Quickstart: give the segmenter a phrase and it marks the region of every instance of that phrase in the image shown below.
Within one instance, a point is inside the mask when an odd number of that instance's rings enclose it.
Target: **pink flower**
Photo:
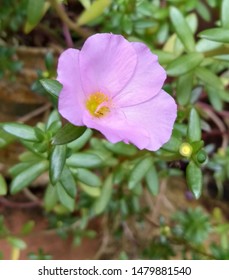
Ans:
[[[106,34],[97,34],[88,38],[80,51],[76,49],[68,49],[61,54],[58,64],[58,81],[64,85],[59,97],[59,112],[63,117],[76,126],[86,126],[100,131],[110,142],[115,143],[121,141],[128,143],[132,143],[140,149],[156,150],[169,140],[176,116],[177,107],[173,98],[162,89],[166,76],[165,70],[159,64],[157,60],[157,56],[151,53],[147,46],[142,43],[134,42],[128,42],[125,38],[120,35]]]

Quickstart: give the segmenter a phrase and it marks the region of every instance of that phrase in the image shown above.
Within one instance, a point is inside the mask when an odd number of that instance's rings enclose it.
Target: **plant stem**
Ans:
[[[89,31],[80,27],[77,23],[73,22],[68,16],[64,9],[61,6],[56,0],[49,0],[49,1],[51,5],[54,9],[59,17],[62,21],[64,23],[72,30],[73,30],[79,35],[83,38],[85,39],[92,35],[93,34]]]

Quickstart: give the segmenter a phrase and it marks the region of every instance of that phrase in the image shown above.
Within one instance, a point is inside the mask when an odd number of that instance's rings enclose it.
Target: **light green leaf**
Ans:
[[[128,144],[126,144],[122,142],[117,142],[119,143],[113,144],[111,143],[106,141],[105,143],[104,141],[104,145],[106,148],[114,153],[121,155],[128,156],[132,156],[136,154],[137,152],[137,148],[135,146]]]
[[[194,195],[197,200],[200,196],[202,191],[202,182],[203,184],[202,172],[200,168],[196,165],[194,161],[190,161],[187,167],[186,172],[186,176],[188,185],[190,189]]]
[[[101,193],[101,189],[99,188],[91,187],[81,182],[79,182],[79,187],[87,194],[92,197],[99,197]]]
[[[129,189],[133,189],[137,184],[141,182],[141,181],[144,177],[152,165],[152,159],[149,157],[145,157],[147,158],[142,159],[135,165],[130,174],[130,176],[128,182],[128,187]]]
[[[223,108],[223,102],[219,94],[217,89],[209,86],[206,87],[206,88],[209,100],[213,107],[216,111],[221,111]]]
[[[195,42],[193,37],[192,32],[184,17],[180,11],[180,10],[174,7],[171,7],[170,10],[170,18],[177,35],[183,44],[185,48],[188,52],[192,52],[195,51]]]
[[[159,184],[158,175],[156,169],[154,165],[151,165],[151,166],[147,173],[146,174],[145,180],[146,180],[147,187],[151,194],[155,196],[156,195],[158,194],[159,188]]]
[[[167,151],[175,153],[179,151],[180,146],[182,143],[181,137],[177,137],[174,135],[172,135],[167,143],[162,146],[162,149]]]
[[[112,192],[113,188],[113,179],[112,175],[109,175],[105,181],[101,191],[100,197],[96,200],[93,207],[96,215],[98,215],[102,213],[106,208],[108,204],[111,199]]]
[[[66,208],[71,212],[73,212],[75,207],[75,199],[74,199],[70,196],[69,195],[66,191],[62,185],[63,184],[57,183],[56,185],[58,198],[62,205]]]
[[[196,53],[191,53],[184,55],[181,56],[173,61],[166,67],[166,71],[169,76],[173,76],[176,77],[185,74],[190,71],[194,69],[198,66],[199,66],[202,61],[203,61],[204,57],[201,53]]]
[[[18,123],[3,123],[2,125],[2,129],[12,135],[21,139],[29,141],[37,141],[37,138],[35,133],[34,128],[31,127],[27,125]]]
[[[188,105],[191,99],[191,95],[192,91],[193,81],[194,75],[192,71],[189,72],[181,76],[177,79],[177,88],[176,95],[178,103],[183,106]]]
[[[190,142],[198,141],[201,140],[201,133],[200,118],[198,113],[195,108],[192,108],[189,115],[188,132],[188,138]]]
[[[221,22],[223,27],[229,29],[229,18],[228,14],[229,10],[229,0],[222,0],[221,9]]]
[[[5,180],[3,176],[0,174],[0,196],[6,195],[7,193],[7,185]]]
[[[158,56],[158,60],[160,64],[167,64],[173,61],[176,57],[174,54],[174,53],[169,52],[161,50],[152,50],[154,51],[152,52]]]
[[[206,68],[202,67],[198,67],[195,72],[195,73],[199,79],[205,83],[205,84],[210,86],[211,87],[218,89],[222,89],[223,91],[224,87],[223,84],[218,76],[217,76],[211,71]]]
[[[22,226],[21,230],[21,234],[23,235],[27,235],[30,234],[33,229],[35,225],[35,222],[32,220],[31,220],[27,222]]]
[[[199,37],[214,41],[219,42],[225,43],[229,43],[229,29],[223,28],[211,28],[213,29],[208,29],[203,31],[198,34],[199,36]]]
[[[111,4],[111,0],[95,0],[90,7],[83,12],[79,17],[77,22],[79,26],[80,25],[84,25],[99,17],[99,16],[103,14],[104,10]]]
[[[9,237],[7,237],[7,242],[13,247],[17,248],[21,250],[25,249],[27,246],[25,242],[21,239],[11,236]]]
[[[86,127],[81,127],[83,126],[78,127],[70,123],[66,123],[64,127],[60,128],[56,134],[53,138],[52,141],[54,145],[61,145],[69,143],[78,138],[86,131]]]
[[[11,184],[11,193],[14,194],[15,194],[20,191],[24,188],[28,186],[38,177],[48,169],[48,161],[43,161],[36,163],[23,171],[24,172],[19,173],[13,180]]]
[[[57,188],[51,185],[50,185],[46,188],[44,198],[44,207],[47,212],[51,211],[54,208],[58,201]]]
[[[66,161],[66,145],[57,145],[55,146],[54,146],[51,152],[50,156],[49,175],[50,179],[52,184],[55,185],[60,178]]]
[[[80,168],[79,167],[76,171],[76,175],[78,180],[87,185],[94,187],[99,187],[103,184],[102,183],[100,179],[97,175],[86,169]]]
[[[76,153],[69,157],[66,162],[67,162],[67,166],[68,165],[71,167],[91,168],[97,167],[102,165],[103,162],[101,158],[95,154],[83,152],[81,153]]]

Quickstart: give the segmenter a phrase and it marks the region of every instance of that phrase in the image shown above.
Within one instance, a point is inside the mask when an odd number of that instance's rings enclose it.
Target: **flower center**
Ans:
[[[110,112],[109,103],[109,98],[104,94],[100,92],[96,92],[96,93],[90,95],[86,102],[86,107],[92,116],[99,118],[104,117],[108,113]]]

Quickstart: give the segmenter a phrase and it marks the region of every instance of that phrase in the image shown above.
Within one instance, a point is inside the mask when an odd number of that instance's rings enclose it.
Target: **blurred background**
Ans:
[[[228,146],[229,136],[229,94],[228,90],[229,80],[229,0],[203,0],[94,0],[0,0],[0,259],[229,259],[229,150]],[[168,73],[164,89],[175,98],[178,105],[178,115],[171,139],[158,152],[138,151],[136,147],[122,143],[111,144],[98,132],[87,129],[74,138],[63,144],[65,150],[55,160],[63,161],[64,170],[57,180],[52,179],[55,166],[53,155],[57,148],[52,141],[64,133],[64,123],[56,109],[57,97],[61,86],[55,82],[58,57],[63,50],[72,47],[80,49],[83,43],[91,34],[109,32],[123,35],[130,41],[144,42],[158,57],[159,61]]]

